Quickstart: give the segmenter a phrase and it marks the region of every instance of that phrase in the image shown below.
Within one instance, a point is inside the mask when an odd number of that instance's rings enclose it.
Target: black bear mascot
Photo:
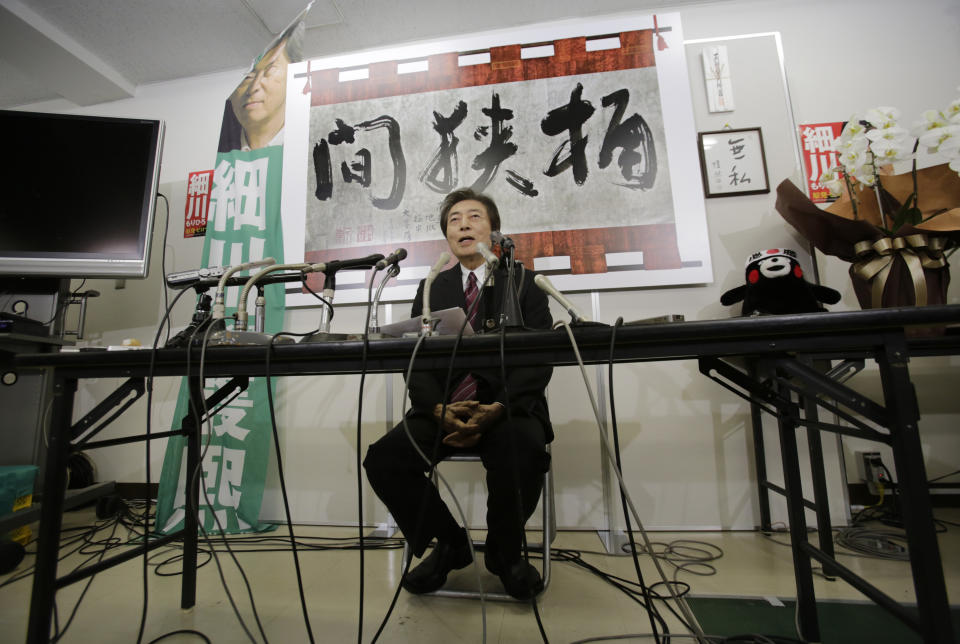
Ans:
[[[742,316],[797,313],[825,311],[821,303],[834,304],[840,300],[841,294],[832,288],[810,283],[805,280],[795,251],[783,247],[754,252],[748,259],[745,271],[747,283],[723,293],[721,303],[728,306],[743,300]]]

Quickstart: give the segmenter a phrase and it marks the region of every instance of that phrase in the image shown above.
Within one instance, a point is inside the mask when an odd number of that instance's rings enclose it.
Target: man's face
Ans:
[[[447,220],[446,235],[449,247],[459,261],[479,257],[479,252],[476,247],[476,242],[482,242],[490,246],[491,223],[485,206],[477,200],[468,199],[457,203],[449,210]]]
[[[283,114],[286,89],[286,73],[289,62],[285,48],[285,43],[281,43],[268,52],[245,77],[231,95],[230,100],[235,114],[245,130],[256,130],[258,125],[264,125]]]

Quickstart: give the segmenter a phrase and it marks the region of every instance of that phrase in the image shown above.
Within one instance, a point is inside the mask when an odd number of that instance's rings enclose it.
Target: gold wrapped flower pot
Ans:
[[[820,251],[851,263],[849,273],[861,308],[872,308],[945,304],[950,277],[946,252],[960,243],[960,177],[945,164],[917,171],[917,194],[922,223],[891,226],[890,218],[880,214],[879,199],[861,198],[856,212],[849,198],[843,196],[824,211],[813,204],[797,186],[787,179],[778,186],[776,207],[778,212]],[[910,173],[882,177],[883,199],[891,198],[902,204],[913,192],[913,179]]]

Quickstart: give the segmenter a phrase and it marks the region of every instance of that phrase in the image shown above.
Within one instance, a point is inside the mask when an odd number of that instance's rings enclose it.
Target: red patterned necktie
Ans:
[[[477,281],[475,273],[470,272],[464,294],[465,298],[466,309],[471,327],[475,329],[475,322],[477,318],[477,310],[474,306],[479,293],[477,286]],[[477,391],[477,381],[472,375],[467,374],[460,382],[450,398],[450,402],[458,402],[468,400],[475,400]]]

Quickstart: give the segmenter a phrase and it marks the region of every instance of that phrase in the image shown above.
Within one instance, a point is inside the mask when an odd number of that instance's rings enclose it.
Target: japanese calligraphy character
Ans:
[[[436,152],[420,175],[419,180],[432,190],[441,194],[445,194],[451,191],[458,185],[459,173],[457,150],[459,139],[455,136],[454,131],[463,121],[467,115],[467,104],[461,100],[450,115],[446,117],[435,111],[433,129],[441,136],[441,142]]]
[[[731,155],[736,159],[743,159],[744,157],[743,151],[746,146],[743,142],[744,140],[742,137],[737,139],[728,139],[728,144],[730,148]]]
[[[223,447],[220,459],[220,466],[219,487],[217,495],[217,501],[221,506],[237,508],[240,502],[245,454],[244,449],[234,449]]]
[[[751,183],[751,179],[747,175],[746,173],[738,173],[736,165],[733,165],[728,175],[729,181],[729,185],[734,186],[744,183]]]
[[[406,181],[406,163],[403,153],[399,125],[396,120],[388,115],[383,115],[374,119],[351,126],[340,119],[335,119],[337,129],[331,132],[314,146],[313,157],[316,186],[315,195],[318,200],[328,200],[332,195],[333,184],[332,173],[332,162],[329,146],[355,142],[357,129],[367,131],[386,129],[388,134],[388,147],[393,168],[393,174],[390,193],[384,198],[370,197],[374,206],[381,209],[390,210],[397,208],[402,200]],[[341,163],[341,175],[346,183],[356,182],[365,188],[371,186],[373,174],[373,161],[371,152],[366,148],[362,148],[355,153],[356,160],[349,164],[345,161]]]
[[[629,91],[625,88],[613,92],[602,98],[602,107],[616,106],[607,129],[599,155],[599,166],[602,170],[610,165],[614,149],[622,149],[616,161],[623,177],[627,183],[621,185],[629,188],[646,190],[653,187],[657,174],[657,160],[652,131],[641,115],[636,113],[621,122],[629,100]]]
[[[828,126],[822,126],[818,127],[805,127],[802,132],[803,143],[805,151],[820,153],[824,153],[833,152],[833,148],[834,136],[832,127]]]
[[[242,421],[246,414],[245,409],[228,406],[223,408],[213,419],[213,429],[216,436],[220,437],[226,434],[238,440],[243,441],[246,437],[250,430],[240,427],[239,423]]]
[[[483,192],[493,179],[501,163],[517,152],[517,144],[510,142],[513,132],[512,126],[503,126],[504,122],[513,119],[513,110],[501,107],[499,94],[494,92],[492,95],[491,108],[482,108],[482,113],[491,119],[490,142],[487,148],[475,156],[471,166],[475,170],[482,170],[482,174],[473,182],[472,189],[477,192]]]
[[[371,131],[379,129],[386,129],[388,136],[388,146],[393,167],[393,176],[390,193],[386,198],[371,197],[371,201],[374,207],[385,210],[392,210],[399,206],[405,190],[406,176],[406,163],[402,149],[399,124],[395,119],[388,115],[382,115],[374,119],[360,123],[355,127],[367,131]]]
[[[204,172],[191,175],[188,190],[188,195],[192,196],[197,195],[203,195],[207,193],[209,189],[209,174]]]
[[[234,183],[235,170],[232,164],[226,160],[221,160],[215,169],[214,184],[211,196],[211,208],[210,221],[215,231],[224,232],[228,221],[234,217],[235,199],[236,190]]]
[[[582,134],[582,126],[595,110],[591,103],[582,99],[583,85],[577,82],[568,104],[551,110],[541,122],[541,130],[550,137],[569,131],[569,137],[557,148],[549,165],[544,174],[549,177],[556,176],[571,167],[576,185],[583,185],[588,173],[585,152],[588,137]],[[569,154],[561,160],[561,156],[569,145]]]
[[[269,158],[264,157],[247,161],[238,158],[235,162],[235,174],[234,178],[236,189],[235,195],[237,204],[236,215],[234,222],[234,230],[239,230],[242,225],[251,225],[262,231],[266,229],[266,210],[265,203]]]

